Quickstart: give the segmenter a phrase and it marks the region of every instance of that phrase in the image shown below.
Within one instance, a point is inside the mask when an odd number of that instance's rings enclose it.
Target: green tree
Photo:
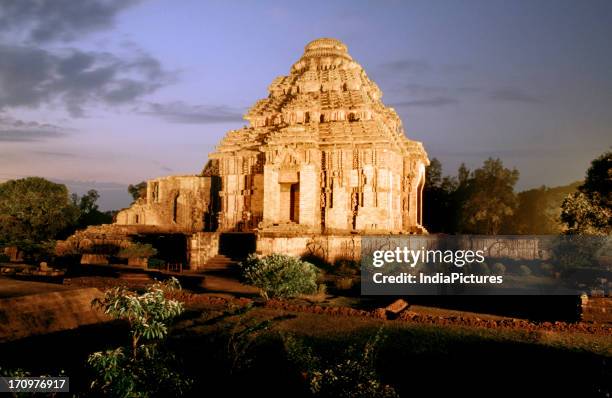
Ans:
[[[0,184],[0,242],[15,244],[30,244],[57,238],[75,224],[79,215],[79,209],[71,201],[66,186],[62,184],[57,184],[39,177],[29,177],[24,179],[12,180]]]
[[[485,160],[482,167],[473,171],[468,179],[460,175],[460,183],[465,180],[466,186],[466,199],[462,206],[461,217],[462,224],[460,228],[462,232],[482,234],[498,234],[503,223],[515,212],[517,205],[517,198],[514,192],[514,187],[519,177],[519,172],[515,169],[511,170],[503,166],[503,162],[499,159],[490,158]]]
[[[591,165],[587,172],[584,184],[579,187],[578,192],[568,195],[562,205],[561,220],[567,227],[566,233],[571,234],[598,235],[608,235],[612,233],[612,151],[608,151],[592,161]]]
[[[533,234],[538,235],[557,234],[563,231],[563,225],[560,221],[561,206],[566,196],[576,191],[580,183],[573,183],[568,185],[550,188],[545,186],[520,192],[518,194],[518,207],[514,215],[508,223],[502,227],[503,233],[514,234]]]
[[[89,225],[98,225],[112,222],[112,217],[109,213],[100,211],[97,202],[100,196],[98,192],[94,189],[90,190],[84,195],[79,198],[77,194],[72,194],[72,203],[79,208],[79,217],[77,223],[78,228],[83,228]]]
[[[140,198],[145,198],[146,196],[147,183],[144,181],[142,181],[137,184],[130,184],[128,187],[128,191],[130,195],[132,195],[134,201],[138,200]]]
[[[423,194],[425,206],[423,212],[424,224],[430,232],[441,232],[450,233],[454,232],[453,212],[454,208],[454,195],[458,185],[456,178],[447,176],[442,177],[442,167],[441,163],[438,159],[434,158],[426,169],[426,181]]]

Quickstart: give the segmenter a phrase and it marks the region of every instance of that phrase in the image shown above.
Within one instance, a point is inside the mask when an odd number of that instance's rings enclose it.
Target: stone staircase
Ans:
[[[202,269],[202,271],[228,271],[232,270],[237,263],[238,262],[224,255],[218,254],[208,260],[206,264]]]

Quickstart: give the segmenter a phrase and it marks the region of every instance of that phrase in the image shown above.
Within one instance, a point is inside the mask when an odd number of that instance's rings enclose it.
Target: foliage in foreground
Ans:
[[[108,396],[133,397],[143,397],[165,395],[182,395],[189,387],[190,381],[176,371],[176,358],[164,350],[160,343],[168,334],[168,323],[184,311],[181,302],[166,298],[166,294],[180,288],[178,281],[173,278],[164,283],[157,283],[148,288],[144,294],[139,295],[122,287],[117,287],[106,292],[103,298],[94,300],[93,305],[100,308],[114,319],[126,320],[129,324],[132,341],[131,347],[121,347],[103,352],[95,352],[89,356],[88,363],[93,369],[97,376],[91,384],[91,388]]]
[[[260,289],[261,295],[265,298],[279,297],[281,298],[294,297],[301,294],[311,294],[317,292],[317,269],[314,265],[291,256],[279,254],[272,254],[261,258],[254,255],[250,255],[247,260],[240,264],[241,272],[243,278],[247,283]]]
[[[360,350],[353,346],[348,348],[343,358],[326,364],[322,359],[313,353],[312,349],[290,335],[283,338],[289,361],[296,365],[305,373],[311,392],[315,397],[352,398],[366,397],[375,398],[394,398],[399,396],[393,387],[382,383],[375,368],[375,357],[377,346],[382,338],[381,330]]]

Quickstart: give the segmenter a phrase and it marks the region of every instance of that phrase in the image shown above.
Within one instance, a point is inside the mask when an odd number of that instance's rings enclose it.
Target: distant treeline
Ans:
[[[459,168],[456,176],[442,176],[442,163],[434,157],[426,171],[426,183],[423,194],[424,210],[424,225],[431,233],[508,234],[556,234],[561,233],[610,234],[612,219],[612,200],[611,196],[612,176],[612,152],[608,151],[593,161],[584,181],[580,181],[564,186],[550,188],[545,186],[516,193],[514,189],[520,173],[515,169],[505,168],[501,159],[488,158],[481,167],[471,171],[463,164]]]

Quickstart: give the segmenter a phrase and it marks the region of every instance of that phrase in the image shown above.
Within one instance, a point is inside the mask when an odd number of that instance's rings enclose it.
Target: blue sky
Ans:
[[[267,95],[267,87],[277,75],[287,74],[309,41],[319,37],[335,37],[347,43],[351,54],[384,91],[383,101],[398,111],[409,137],[423,142],[431,157],[441,159],[445,173],[454,173],[461,161],[474,168],[491,155],[520,170],[519,188],[561,185],[582,178],[590,161],[612,145],[612,1],[323,1],[295,2],[123,0],[56,1],[4,0],[0,4],[0,179],[37,175],[66,182],[80,192],[91,186],[101,190],[103,208],[126,206],[125,185],[160,175],[199,173],[214,146],[227,130],[245,125],[240,115],[258,99]]]

